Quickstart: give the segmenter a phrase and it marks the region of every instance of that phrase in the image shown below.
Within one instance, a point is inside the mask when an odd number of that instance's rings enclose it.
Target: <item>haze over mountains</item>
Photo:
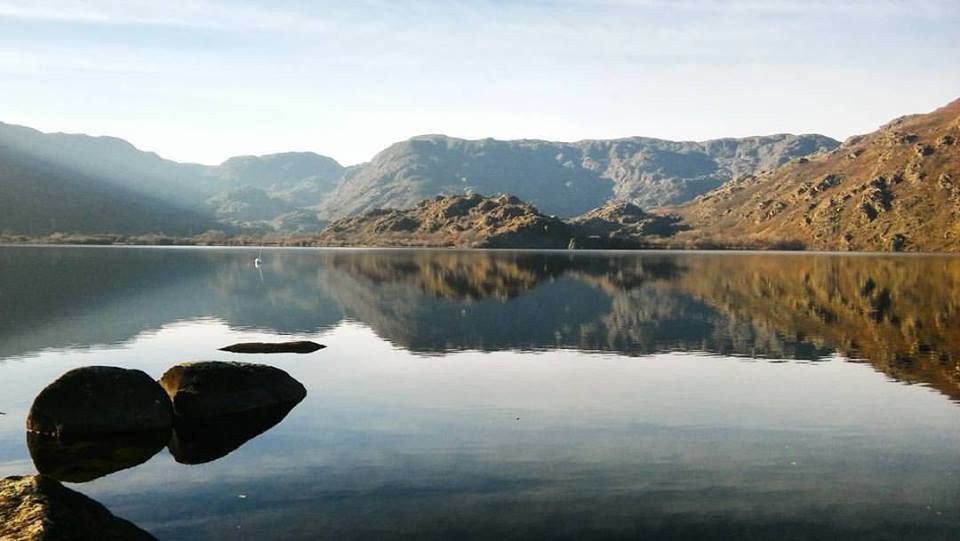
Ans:
[[[773,168],[797,156],[833,149],[840,143],[821,135],[779,135],[701,142],[676,142],[647,138],[562,143],[530,140],[504,141],[489,139],[471,141],[436,135],[416,137],[390,146],[368,163],[345,167],[328,157],[308,152],[234,157],[217,166],[175,162],[137,149],[122,139],[69,134],[47,134],[25,127],[0,123],[0,181],[4,194],[0,231],[38,236],[55,232],[86,233],[159,233],[189,235],[216,228],[267,231],[311,232],[319,230],[325,221],[381,207],[402,208],[433,195],[475,193],[484,194],[513,193],[547,214],[571,217],[613,200],[630,201],[646,208],[687,201],[739,175]]]
[[[206,213],[190,202],[191,196],[198,197],[189,184],[180,182],[181,177],[173,172],[179,168],[188,170],[194,167],[165,161],[154,155],[138,151],[128,144],[116,139],[45,135],[23,128],[0,124],[0,231],[34,235],[56,232],[113,232],[129,234],[164,232],[170,234],[193,235],[218,225]]]

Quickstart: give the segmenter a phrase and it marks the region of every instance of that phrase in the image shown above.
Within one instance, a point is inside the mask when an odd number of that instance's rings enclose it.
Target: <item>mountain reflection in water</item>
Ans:
[[[709,253],[472,252],[433,250],[264,250],[262,268],[253,268],[254,249],[0,248],[0,411],[0,474],[26,474],[34,467],[80,483],[75,488],[162,539],[547,538],[954,539],[958,530],[960,427],[957,363],[960,259],[951,257]],[[305,385],[308,397],[292,410],[267,411],[209,426],[176,426],[174,436],[153,441],[24,442],[25,416],[36,393],[71,367],[93,364],[139,368],[156,379],[178,361],[239,359],[217,349],[228,343],[312,339],[328,347],[313,354],[246,355],[240,360],[275,365]]]
[[[361,322],[389,342],[416,353],[432,354],[463,350],[545,350],[559,348],[637,356],[668,351],[690,351],[763,358],[821,360],[835,353],[868,363],[897,380],[928,384],[955,400],[960,399],[960,259],[925,255],[904,257],[803,254],[602,253],[393,250],[268,250],[261,280],[245,250],[0,248],[4,272],[0,276],[0,359],[52,348],[79,348],[122,343],[173,322],[215,317],[233,328],[306,335],[329,329],[346,320]]]

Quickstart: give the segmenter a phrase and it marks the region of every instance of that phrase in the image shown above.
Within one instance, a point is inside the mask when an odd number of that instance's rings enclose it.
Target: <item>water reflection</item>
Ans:
[[[55,437],[27,431],[27,447],[38,473],[66,482],[84,483],[145,463],[166,446],[177,462],[190,465],[207,463],[223,458],[258,436],[266,432],[281,422],[297,404],[296,403],[216,417],[206,420],[186,420],[178,417],[173,430],[123,433],[82,438]]]
[[[31,457],[38,472],[64,482],[83,483],[126,469],[132,468],[149,460],[166,446],[171,437],[170,430],[106,435],[93,438],[58,438],[31,432],[27,432],[27,443]]]
[[[771,326],[784,336],[829,348],[848,358],[868,361],[877,369],[900,381],[925,383],[960,401],[960,263],[955,257],[795,257],[781,258],[750,255],[734,259],[719,257],[701,258],[692,263],[690,272],[677,283],[680,289],[717,308],[732,320],[757,322]]]
[[[280,333],[307,334],[331,328],[346,319],[363,322],[384,339],[411,351],[430,354],[469,349],[489,351],[563,348],[637,356],[666,351],[694,351],[754,357],[820,360],[834,353],[863,360],[900,381],[927,383],[954,399],[960,399],[960,312],[960,260],[948,257],[864,257],[802,254],[786,255],[619,253],[295,250],[270,252],[263,269],[271,278],[262,284],[246,250],[46,249],[0,248],[4,271],[0,278],[0,358],[22,355],[45,348],[117,344],[174,321],[214,317],[238,329],[261,329]]]
[[[178,419],[168,446],[169,451],[176,461],[182,464],[201,464],[214,461],[226,456],[247,442],[280,423],[297,404],[266,408],[232,415],[222,416],[207,420],[190,420]]]

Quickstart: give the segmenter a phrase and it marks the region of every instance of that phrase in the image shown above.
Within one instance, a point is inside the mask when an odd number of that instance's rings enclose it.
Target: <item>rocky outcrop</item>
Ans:
[[[462,196],[440,196],[420,202],[414,208],[401,210],[379,209],[358,217],[339,220],[323,231],[318,240],[319,245],[409,246],[492,248],[544,248],[548,249],[571,248],[635,249],[651,246],[653,239],[670,237],[684,228],[676,215],[647,213],[632,203],[619,202],[609,203],[568,221],[541,214],[536,208],[512,196],[485,197],[478,195]]]
[[[673,215],[649,214],[633,203],[620,202],[612,202],[570,220],[577,236],[571,242],[570,248],[641,248],[646,246],[650,237],[669,237],[683,229],[679,223],[680,217]]]
[[[541,214],[535,207],[510,195],[487,197],[475,195],[439,196],[419,202],[414,207],[402,210],[386,209],[375,210],[361,216],[339,220],[332,223],[319,235],[318,242],[326,245],[407,246],[440,246],[486,248],[564,248],[573,234],[570,226],[558,218]]]
[[[71,370],[43,389],[36,398],[30,410],[27,422],[28,431],[56,437],[85,437],[118,433],[168,430],[172,427],[173,411],[170,401],[163,389],[148,375],[142,371],[114,367],[92,366]]]
[[[179,364],[168,370],[160,379],[160,383],[172,401],[178,423],[182,421],[203,421],[223,416],[255,411],[260,409],[292,406],[300,402],[306,395],[306,388],[283,370],[266,365],[226,362],[206,361]]]
[[[101,504],[79,493],[64,487],[56,480],[43,476],[18,476],[4,478],[0,483],[0,540],[47,541],[94,539],[102,541],[124,541],[155,540],[153,536],[125,520],[114,516]]]
[[[239,343],[221,348],[219,350],[235,353],[246,353],[250,354],[263,353],[297,353],[302,354],[311,353],[319,350],[325,348],[325,346],[311,341],[291,341],[293,342],[271,343],[252,342],[250,343]]]

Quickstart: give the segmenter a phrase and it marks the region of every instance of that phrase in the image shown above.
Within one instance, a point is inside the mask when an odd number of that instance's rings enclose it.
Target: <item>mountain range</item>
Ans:
[[[420,136],[390,146],[366,163],[345,167],[329,157],[309,152],[233,157],[216,166],[170,161],[117,138],[42,132],[26,127],[0,123],[0,183],[4,196],[0,209],[0,232],[38,236],[55,232],[82,233],[161,233],[190,236],[206,230],[318,232],[325,222],[379,208],[403,208],[435,195],[512,193],[550,215],[572,217],[611,201],[631,202],[645,208],[685,202],[738,176],[774,168],[796,157],[833,149],[840,143],[822,135],[778,135],[694,142],[677,142],[641,137],[568,143],[528,140],[502,141],[491,139],[472,141],[438,135]]]
[[[0,233],[33,236],[66,233],[165,234],[191,237],[210,230],[248,234],[276,233],[297,235],[299,244],[334,244],[618,248],[660,246],[790,248],[862,251],[960,251],[960,99],[930,113],[899,117],[870,134],[854,136],[841,143],[821,135],[777,135],[693,142],[679,142],[640,137],[567,143],[532,140],[464,140],[441,135],[419,136],[391,145],[366,163],[345,167],[329,157],[307,152],[235,157],[215,166],[174,162],[115,138],[53,133],[0,123]]]
[[[377,208],[408,207],[423,199],[438,195],[473,193],[488,195],[510,193],[550,214],[566,217],[578,215],[612,200],[629,202],[647,208],[685,202],[738,176],[775,168],[795,157],[836,148],[838,142],[821,135],[781,135],[713,140],[702,142],[678,142],[642,137],[608,140],[588,140],[572,143],[531,140],[504,141],[489,139],[471,141],[439,135],[420,136],[393,145],[376,155],[371,162],[347,170],[342,181],[317,207],[327,218],[339,218]]]

